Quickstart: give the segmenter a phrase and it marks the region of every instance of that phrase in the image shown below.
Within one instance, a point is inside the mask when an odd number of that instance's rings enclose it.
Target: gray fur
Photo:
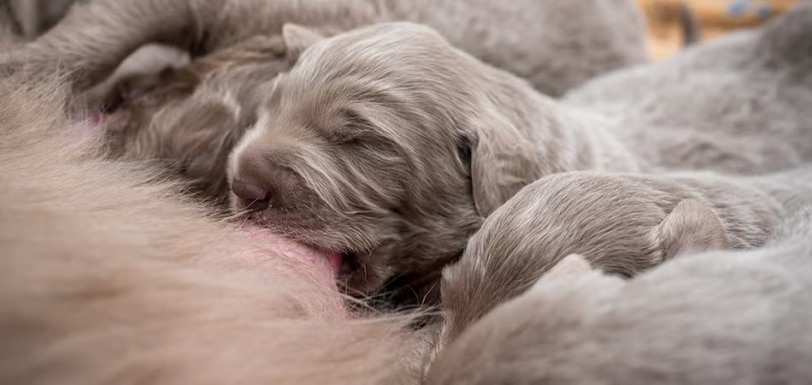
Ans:
[[[690,48],[666,62],[623,70],[604,76],[568,93],[564,98],[565,104],[586,109],[607,118],[604,128],[615,134],[647,164],[653,167],[708,169],[737,173],[756,174],[789,168],[812,158],[812,76],[812,7],[804,4],[760,29],[737,32]]]
[[[609,273],[629,277],[678,256],[713,249],[745,249],[763,246],[776,233],[781,220],[812,202],[812,165],[794,170],[760,177],[735,177],[706,173],[676,173],[652,176],[587,172],[569,172],[548,176],[526,187],[492,214],[472,238],[459,262],[444,269],[441,287],[445,322],[441,344],[450,342],[469,325],[498,305],[522,292],[563,258],[571,254],[583,255],[596,267]]]
[[[807,384],[812,382],[812,295],[812,209],[800,212],[786,231],[767,247],[746,251],[716,251],[675,260],[626,282],[589,269],[587,262],[577,255],[568,257],[541,279],[528,292],[497,308],[468,330],[440,356],[430,370],[428,384],[619,384],[627,385],[644,384]]]
[[[812,91],[802,75],[812,51],[801,50],[812,37],[812,7],[802,7],[759,31],[718,41],[719,49],[698,49],[687,55],[717,66],[738,83],[703,83],[707,89],[684,92],[683,84],[708,78],[701,70],[646,85],[645,92],[679,93],[682,100],[661,97],[658,104],[616,104],[614,95],[597,96],[590,102],[557,102],[534,91],[526,82],[485,64],[455,48],[429,28],[406,23],[379,24],[318,41],[303,51],[294,70],[280,76],[258,123],[244,137],[233,153],[229,170],[232,183],[253,185],[254,194],[232,195],[235,210],[256,209],[251,203],[266,196],[271,208],[256,210],[251,217],[309,244],[354,255],[356,268],[344,277],[352,288],[367,293],[389,280],[400,279],[400,286],[433,287],[440,267],[459,257],[466,241],[485,218],[520,189],[545,175],[576,170],[627,172],[656,172],[666,168],[701,168],[752,173],[781,170],[812,160],[812,119],[805,118],[812,110]],[[745,58],[770,60],[757,72],[736,67]],[[650,116],[645,125],[625,125],[624,116]],[[798,97],[777,102],[765,87]],[[731,62],[742,44],[752,53]],[[731,99],[738,113],[721,117]],[[655,65],[640,71],[660,73]],[[659,123],[667,121],[679,122],[679,127]],[[629,93],[639,90],[630,84]]]
[[[200,54],[228,46],[257,35],[278,35],[284,23],[298,23],[316,28],[329,35],[356,27],[384,21],[403,20],[426,23],[439,29],[456,45],[495,65],[500,66],[528,79],[543,92],[559,95],[597,75],[626,66],[645,63],[644,28],[640,12],[631,0],[549,0],[543,1],[523,0],[506,3],[489,1],[433,0],[406,1],[394,0],[293,0],[276,1],[254,0],[95,0],[88,6],[78,7],[61,22],[58,27],[41,38],[30,48],[27,60],[34,69],[58,58],[80,78],[80,85],[99,80],[139,46],[149,43],[164,42],[179,46]],[[32,60],[46,63],[31,64]]]

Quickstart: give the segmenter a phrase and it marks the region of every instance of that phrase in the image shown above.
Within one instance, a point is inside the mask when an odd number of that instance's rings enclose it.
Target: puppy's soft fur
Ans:
[[[724,66],[741,86],[735,90],[726,87],[683,93],[684,103],[672,100],[655,107],[635,104],[599,114],[588,111],[584,104],[562,105],[533,91],[524,81],[491,67],[454,48],[431,29],[406,23],[394,23],[364,28],[312,43],[289,73],[280,76],[258,124],[248,132],[233,154],[230,171],[236,209],[255,209],[255,219],[317,247],[345,253],[350,266],[346,276],[350,286],[365,292],[381,287],[387,280],[395,287],[429,288],[440,274],[438,268],[460,256],[468,237],[477,229],[484,218],[524,186],[545,175],[572,170],[654,171],[663,167],[698,168],[755,172],[782,169],[812,159],[812,115],[812,93],[805,64],[812,56],[812,51],[795,49],[812,41],[812,8],[802,8],[759,31],[733,37],[694,52],[695,60],[712,61],[746,49],[759,64],[760,71],[739,70],[737,62]],[[702,134],[721,144],[749,143],[724,157],[692,128],[706,126],[719,119],[720,123]],[[714,105],[740,106],[739,120],[725,120],[708,111]],[[682,122],[683,152],[672,151],[678,134],[671,126],[659,127],[657,123],[667,118]],[[649,115],[649,125],[623,126],[621,115]],[[297,27],[287,27],[292,41],[311,42],[318,39]],[[681,89],[685,79],[665,79],[656,87]],[[718,72],[684,73],[685,77],[701,79]],[[659,149],[671,155],[668,161],[660,159]],[[660,135],[669,141],[648,138]]]
[[[189,190],[212,203],[224,203],[227,197],[226,161],[231,150],[245,130],[256,120],[255,110],[269,89],[269,84],[279,72],[289,69],[293,63],[286,59],[286,47],[282,38],[258,36],[189,62],[187,57],[169,47],[153,47],[146,53],[143,48],[126,60],[113,75],[84,94],[89,106],[106,106],[99,118],[98,130],[104,132],[105,155],[118,159],[150,162],[170,176],[184,182]]]
[[[417,365],[422,342],[405,331],[404,319],[354,319],[345,312],[331,274],[324,274],[318,263],[293,259],[283,246],[269,243],[268,239],[208,218],[204,209],[179,196],[174,186],[154,181],[154,174],[129,164],[97,160],[93,155],[93,135],[62,120],[60,92],[49,85],[42,90],[33,83],[17,84],[2,81],[0,89],[0,237],[0,384],[71,384],[150,383],[173,384],[355,384],[414,383],[413,366]]]
[[[459,261],[444,270],[441,286],[445,324],[440,345],[449,343],[467,327],[496,306],[526,290],[535,281],[563,258],[571,254],[582,254],[596,267],[613,274],[629,277],[677,256],[715,249],[761,247],[774,235],[782,218],[804,206],[812,204],[812,165],[794,170],[761,177],[729,177],[708,173],[679,173],[654,176],[569,172],[548,176],[524,188],[489,217],[478,232],[472,237]]]
[[[3,5],[7,8],[8,20],[3,20],[10,24],[17,33],[24,39],[33,39],[49,29],[58,22],[77,0],[5,0]]]
[[[497,308],[474,325],[443,353],[430,370],[428,384],[698,384],[804,384],[812,382],[812,369],[808,364],[812,358],[812,295],[812,210],[806,210],[772,243],[764,248],[747,251],[716,251],[679,259],[625,282],[592,269],[586,259],[576,255],[566,257],[524,294]]]
[[[292,21],[313,26],[323,35],[371,22],[394,19],[419,20],[439,28],[450,40],[482,59],[528,78],[542,91],[558,95],[592,77],[611,70],[644,62],[641,18],[631,0],[514,2],[495,4],[489,1],[371,1],[367,0],[266,2],[253,0],[193,2],[178,0],[154,0],[146,1],[102,0],[89,7],[81,7],[51,33],[20,54],[33,69],[58,63],[75,74],[79,90],[99,81],[136,46],[151,41],[168,42],[193,51],[196,61],[190,66],[177,70],[160,71],[162,62],[178,68],[185,60],[166,63],[167,57],[147,56],[154,61],[134,68],[130,62],[89,93],[91,111],[106,104],[112,155],[158,162],[172,175],[189,182],[189,189],[212,201],[219,202],[227,195],[224,168],[227,153],[252,120],[256,105],[265,97],[264,83],[294,64],[296,53],[289,54],[280,37],[283,22]],[[190,118],[191,111],[212,111],[204,116]],[[172,34],[172,28],[188,33]]]

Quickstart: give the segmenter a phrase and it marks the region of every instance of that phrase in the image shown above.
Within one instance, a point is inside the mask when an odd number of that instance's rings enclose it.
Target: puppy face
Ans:
[[[358,30],[325,40],[299,27],[286,26],[284,34],[289,46],[293,40],[308,48],[290,72],[279,77],[257,124],[236,148],[229,167],[235,210],[250,210],[252,219],[313,246],[340,254],[343,258],[342,279],[352,288],[367,293],[390,281],[415,287],[436,279],[441,266],[459,256],[468,236],[480,225],[480,218],[475,162],[489,160],[477,142],[483,112],[476,109],[484,97],[472,87],[447,87],[466,83],[465,71],[454,70],[471,63],[428,28],[396,24]]]
[[[560,260],[571,254],[585,255],[592,265],[608,273],[629,277],[680,254],[728,247],[726,231],[713,209],[691,198],[683,188],[667,179],[658,179],[641,176],[601,174],[589,172],[570,172],[547,176],[523,189],[487,219],[478,233],[472,237],[464,254],[458,263],[443,272],[442,295],[446,325],[441,339],[442,343],[449,343],[465,328],[499,304],[522,293]]]
[[[172,177],[177,177],[188,184],[191,191],[215,203],[226,201],[228,184],[225,177],[226,164],[229,153],[246,128],[256,121],[255,110],[266,95],[270,84],[277,75],[290,67],[284,43],[280,37],[258,37],[198,59],[187,65],[168,67],[154,71],[137,71],[138,67],[130,66],[113,75],[111,79],[87,93],[91,108],[102,109],[101,120],[108,152],[112,157],[130,160],[155,162]]]

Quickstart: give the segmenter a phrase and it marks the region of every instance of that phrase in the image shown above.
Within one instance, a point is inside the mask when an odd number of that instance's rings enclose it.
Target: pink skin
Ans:
[[[268,282],[273,282],[273,277],[280,273],[311,284],[326,290],[309,293],[305,292],[300,294],[300,298],[313,316],[320,318],[336,320],[347,319],[352,317],[344,305],[344,298],[339,293],[336,283],[336,278],[341,265],[340,254],[322,252],[298,243],[263,228],[246,225],[240,228],[245,231],[247,239],[233,251],[230,260],[259,273],[263,280],[267,277]]]
[[[340,255],[331,253],[327,253],[321,252],[283,237],[266,229],[265,228],[247,228],[250,239],[261,246],[260,255],[271,253],[281,255],[290,260],[301,264],[313,270],[319,279],[329,280],[333,284],[340,268]]]

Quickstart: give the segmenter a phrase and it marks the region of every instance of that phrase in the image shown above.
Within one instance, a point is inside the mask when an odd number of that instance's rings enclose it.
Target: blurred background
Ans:
[[[786,11],[801,0],[636,0],[643,11],[648,25],[648,45],[650,56],[655,60],[661,60],[669,57],[684,47],[685,39],[685,23],[692,23],[696,29],[694,37],[699,40],[706,40],[738,29],[756,26]]]
[[[685,46],[686,34],[689,39],[706,40],[737,29],[751,27],[762,23],[782,13],[801,0],[635,0],[644,12],[648,25],[648,44],[650,55],[655,61],[667,58],[677,52]],[[34,38],[54,25],[69,8],[71,4],[87,0],[0,0],[0,25],[14,32],[25,39]],[[690,31],[686,31],[686,25],[691,25]]]

